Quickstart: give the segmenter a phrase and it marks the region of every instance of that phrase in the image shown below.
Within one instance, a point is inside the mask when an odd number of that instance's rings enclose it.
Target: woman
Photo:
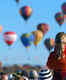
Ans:
[[[55,47],[54,52],[51,52],[48,59],[47,64],[48,68],[55,70],[54,71],[54,80],[66,80],[66,34],[63,32],[61,32],[56,35],[55,43]]]

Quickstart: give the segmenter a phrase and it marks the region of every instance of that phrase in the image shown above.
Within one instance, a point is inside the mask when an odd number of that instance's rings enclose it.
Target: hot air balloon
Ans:
[[[65,1],[62,5],[62,10],[64,17],[65,21],[66,19],[66,3]]]
[[[41,69],[39,73],[39,79],[37,80],[53,80],[53,75],[50,69],[46,68],[47,69],[43,68],[45,69]]]
[[[32,11],[32,10],[29,6],[25,6],[21,8],[20,9],[19,11],[20,15],[25,19],[23,20],[28,20],[31,15]]]
[[[27,34],[29,33],[26,33],[21,36],[21,41],[26,48],[29,48],[34,40],[35,38],[33,34],[31,33]]]
[[[64,22],[64,18],[62,12],[59,12],[55,14],[55,18],[59,25],[61,26]]]
[[[10,46],[15,42],[17,38],[17,34],[15,32],[9,31],[7,32],[5,32],[4,35],[4,39],[6,43],[6,45],[7,43],[9,47]]]
[[[2,26],[0,24],[0,34],[2,31]]]
[[[46,39],[45,39],[44,43],[46,47],[49,51],[53,49],[55,45],[55,40],[52,38],[48,38]]]
[[[20,0],[16,0],[16,3],[19,3]]]
[[[31,33],[35,36],[34,45],[37,46],[43,38],[43,33],[39,30],[38,30]]]
[[[38,25],[37,28],[39,30],[43,32],[43,34],[46,34],[49,30],[49,25],[44,23],[42,23]]]

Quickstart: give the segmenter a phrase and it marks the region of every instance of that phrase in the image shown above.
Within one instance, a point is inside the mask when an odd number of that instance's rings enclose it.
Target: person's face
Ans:
[[[62,51],[63,53],[66,46],[66,34],[64,34],[61,38],[61,45]]]

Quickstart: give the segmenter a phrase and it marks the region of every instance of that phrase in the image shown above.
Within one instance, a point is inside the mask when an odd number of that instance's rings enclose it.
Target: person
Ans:
[[[5,73],[3,75],[2,73],[1,80],[8,80],[8,75],[9,74]]]
[[[55,47],[53,52],[51,52],[48,58],[47,65],[49,69],[53,69],[54,73],[54,80],[66,80],[66,34],[64,32],[60,32],[56,35],[55,42]]]
[[[29,73],[29,80],[38,80],[38,74],[36,70],[31,70]]]
[[[39,76],[38,80],[53,80],[53,74],[51,70],[47,68],[49,67],[46,67],[48,66],[44,67],[40,70],[39,75]]]

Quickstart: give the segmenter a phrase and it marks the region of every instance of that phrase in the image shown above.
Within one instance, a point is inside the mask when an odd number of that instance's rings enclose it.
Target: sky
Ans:
[[[0,33],[0,61],[2,61],[4,65],[9,64],[9,65],[16,64],[24,64],[39,65],[46,65],[47,60],[50,53],[51,52],[48,52],[44,45],[44,41],[45,39],[51,37],[49,38],[53,38],[55,39],[56,34],[59,32],[65,32],[66,34],[66,23],[65,23],[60,27],[56,21],[55,20],[54,16],[57,12],[61,11],[61,6],[65,1],[66,3],[66,0],[20,0],[20,3],[18,4],[16,4],[15,0],[0,0],[0,25],[2,25],[3,29],[2,33]],[[50,28],[50,29],[46,35],[45,35],[43,39],[37,47],[36,48],[33,44],[28,51],[23,45],[20,40],[20,36],[24,34],[25,33],[29,33],[33,31],[37,30],[37,25],[40,23],[45,23],[49,24]],[[6,32],[7,31],[12,31],[17,32],[15,33],[19,36],[18,37],[15,43],[9,48],[7,44],[4,41],[3,36],[4,32]],[[31,7],[32,9],[32,14],[30,18],[27,22],[27,24],[24,20],[20,15],[19,13],[19,9],[24,6],[26,6],[26,5]]]

